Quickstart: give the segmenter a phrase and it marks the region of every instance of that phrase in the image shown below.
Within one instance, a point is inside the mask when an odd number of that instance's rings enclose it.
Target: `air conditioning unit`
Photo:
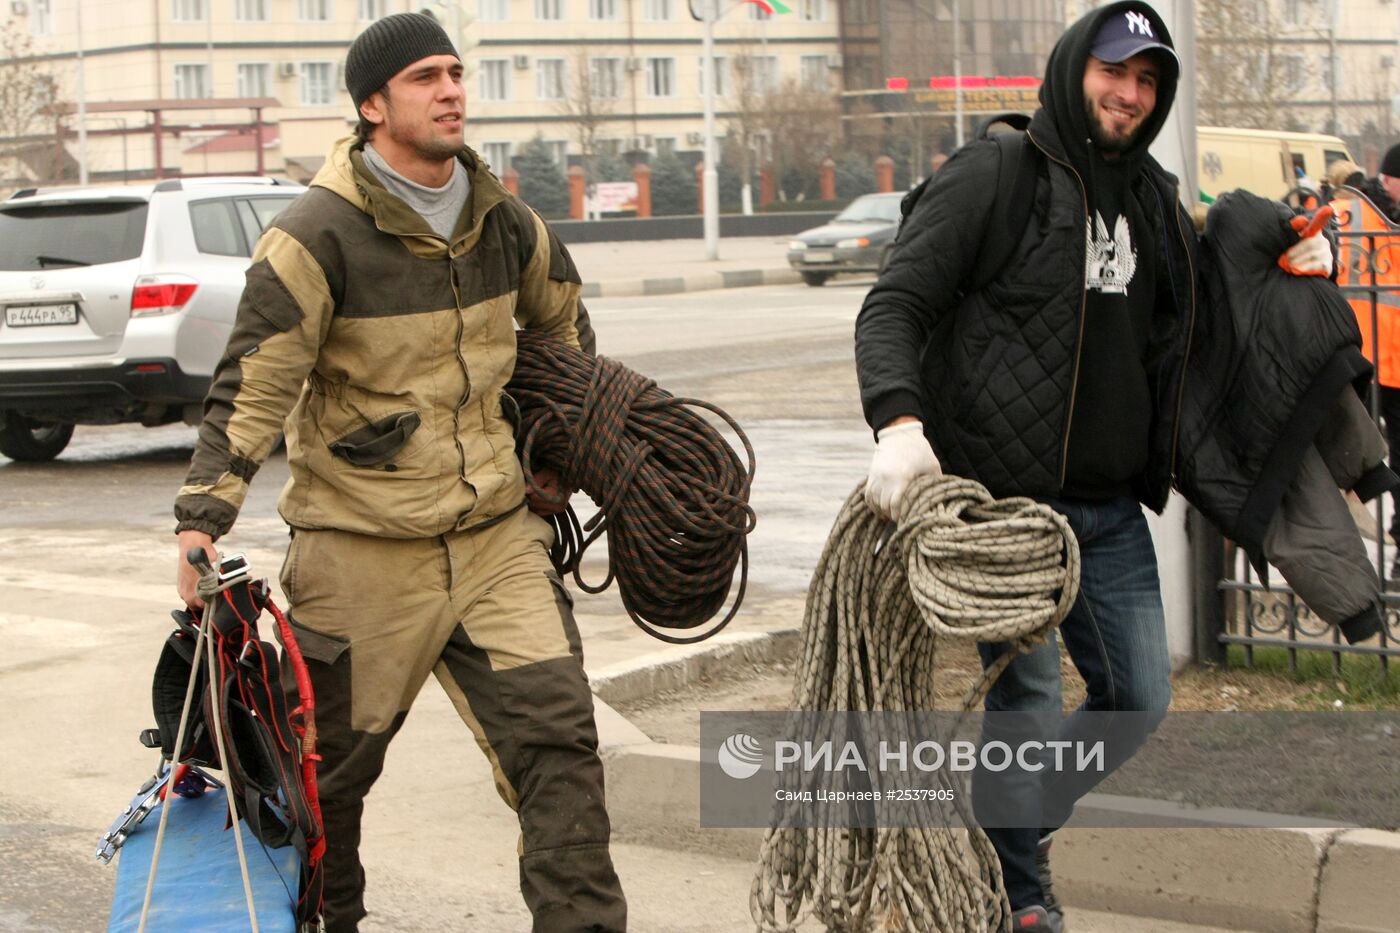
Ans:
[[[514,56],[513,60],[514,68],[518,70],[524,70],[529,68],[530,64],[530,58],[528,55],[520,54]]]
[[[1393,67],[1395,59],[1393,55],[1384,55],[1379,58],[1379,67],[1386,69]]]
[[[25,0],[12,0],[10,7],[12,15],[17,16],[25,16],[28,12],[28,6]]]
[[[278,76],[284,79],[295,78],[298,74],[298,67],[296,63],[292,62],[281,62],[278,66]]]
[[[686,136],[686,141],[689,146],[702,145],[704,142],[704,134],[700,132],[689,132]]]
[[[843,60],[841,55],[834,53],[827,55],[827,67],[831,69],[840,69],[843,65]]]
[[[631,72],[635,72],[640,70],[642,66],[640,58],[634,57],[629,57],[625,59],[625,66],[627,71]]]
[[[625,140],[624,151],[636,151],[649,150],[652,148],[653,140],[652,136],[647,135],[627,137]]]

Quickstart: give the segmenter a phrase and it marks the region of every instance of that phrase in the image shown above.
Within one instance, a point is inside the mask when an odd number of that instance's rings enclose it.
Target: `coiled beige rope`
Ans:
[[[1079,554],[1076,540],[1064,517],[1028,498],[996,500],[978,483],[953,477],[919,477],[907,492],[906,518],[894,531],[865,505],[861,487],[851,495],[837,519],[811,582],[804,616],[802,652],[795,679],[791,733],[799,736],[821,713],[835,711],[934,711],[936,652],[941,639],[1014,642],[1019,651],[1005,653],[963,697],[960,713],[980,707],[992,683],[1017,654],[1043,642],[1067,614],[1079,590]],[[750,909],[760,931],[793,931],[808,912],[829,929],[969,933],[1010,930],[1010,913],[994,848],[973,818],[966,784],[944,770],[937,780],[954,794],[954,805],[968,832],[950,829],[930,805],[917,826],[855,829],[832,825],[814,829],[777,827],[766,832],[751,893]],[[790,768],[781,779],[796,786],[811,779]],[[902,778],[871,771],[871,787]]]

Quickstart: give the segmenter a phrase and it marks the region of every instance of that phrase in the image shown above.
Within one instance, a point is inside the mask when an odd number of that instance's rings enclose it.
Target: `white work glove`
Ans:
[[[902,514],[902,497],[910,482],[917,476],[924,474],[942,475],[941,467],[923,432],[923,425],[916,420],[883,428],[877,435],[877,447],[872,460],[865,488],[865,499],[868,506],[882,517],[898,520]]]
[[[1296,244],[1288,249],[1280,261],[1280,265],[1291,274],[1329,277],[1333,268],[1333,254],[1330,242],[1320,233],[1300,239]]]

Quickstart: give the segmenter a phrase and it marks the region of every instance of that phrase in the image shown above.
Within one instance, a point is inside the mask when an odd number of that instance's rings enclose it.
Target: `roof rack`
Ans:
[[[247,184],[277,186],[295,185],[297,183],[268,176],[234,175],[232,176],[200,176],[166,179],[155,184],[154,192],[180,191],[188,187],[228,184]]]

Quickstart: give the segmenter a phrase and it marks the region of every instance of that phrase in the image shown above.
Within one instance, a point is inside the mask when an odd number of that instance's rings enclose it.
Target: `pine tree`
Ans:
[[[690,214],[699,214],[697,188],[694,171],[673,154],[658,156],[651,164],[651,179],[652,211],[654,216]]]
[[[539,135],[522,146],[512,161],[513,166],[519,174],[520,197],[543,216],[550,219],[567,217],[569,213],[569,191],[566,177],[553,160],[549,148]]]

